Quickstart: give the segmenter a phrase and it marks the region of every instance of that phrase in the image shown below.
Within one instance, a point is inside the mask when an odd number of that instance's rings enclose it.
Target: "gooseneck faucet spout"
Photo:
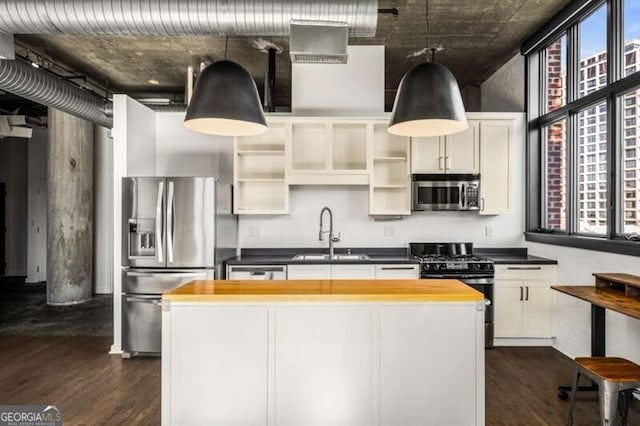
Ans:
[[[319,241],[323,241],[323,234],[327,233],[329,237],[329,254],[332,258],[334,255],[334,247],[333,243],[340,241],[339,236],[334,236],[333,229],[333,217],[332,212],[330,208],[326,206],[322,208],[320,215]],[[323,220],[325,211],[329,213],[329,230],[323,230]]]

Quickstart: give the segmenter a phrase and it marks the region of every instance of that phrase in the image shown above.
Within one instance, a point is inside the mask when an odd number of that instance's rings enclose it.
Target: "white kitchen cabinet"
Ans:
[[[372,123],[373,147],[369,150],[370,156],[371,170],[369,206],[369,214],[374,216],[411,215],[411,180],[409,163],[410,149],[410,142],[409,138],[392,135],[387,131],[388,123],[385,121]]]
[[[419,265],[415,264],[350,264],[288,264],[287,279],[293,280],[298,279],[401,279],[419,279]]]
[[[488,215],[509,214],[512,210],[512,195],[513,165],[512,157],[513,147],[513,122],[509,120],[487,120],[480,123],[480,215]]]
[[[293,185],[369,185],[369,172],[367,156],[369,133],[369,123],[363,120],[313,119],[308,118],[291,120],[291,138],[287,141],[289,155],[287,165],[289,183]]]
[[[171,413],[163,418],[162,425],[223,425],[227,424],[258,425],[267,425],[268,359],[255,354],[266,354],[268,350],[267,332],[268,328],[268,309],[264,306],[237,306],[232,309],[208,309],[200,307],[179,310],[176,315],[180,321],[167,321],[167,316],[163,314],[163,370],[169,369],[172,374],[168,377],[163,374],[162,393],[166,396],[170,395],[170,399],[164,399],[162,404],[169,403],[169,407],[163,407],[163,412]],[[196,333],[194,326],[206,324],[206,328]],[[169,354],[167,346],[174,348]]]
[[[371,351],[373,342],[372,315],[370,306],[334,306],[298,307],[283,306],[278,309],[275,325],[275,417],[274,425],[373,425],[372,411],[373,395],[371,373],[373,369]]]
[[[286,156],[285,147],[290,125],[279,121],[274,122],[270,121],[267,132],[256,136],[238,137],[234,139],[234,214],[284,214],[289,212],[289,190],[286,178],[285,160]]]
[[[555,282],[556,269],[555,265],[496,265],[494,290],[495,338],[552,338],[552,323],[553,319],[552,308],[553,303],[551,285]]]
[[[331,265],[327,264],[289,264],[287,267],[287,279],[291,280],[324,279],[331,279]]]
[[[376,279],[376,266],[371,264],[331,264],[331,279]]]
[[[375,268],[376,279],[419,279],[419,264],[382,264],[380,265],[376,265]]]
[[[453,304],[449,306],[381,306],[380,311],[380,354],[380,411],[379,426],[415,425],[484,425],[484,415],[477,411],[477,401],[476,397],[484,386],[484,351],[477,348],[483,346],[482,333],[470,325],[476,316],[482,321],[484,312],[474,312]],[[469,356],[475,352],[479,359]],[[442,345],[434,344],[440,340]]]
[[[411,170],[412,174],[431,173],[480,173],[480,144],[479,121],[473,120],[468,120],[469,127],[464,131],[451,135],[440,137],[412,138],[411,149]]]

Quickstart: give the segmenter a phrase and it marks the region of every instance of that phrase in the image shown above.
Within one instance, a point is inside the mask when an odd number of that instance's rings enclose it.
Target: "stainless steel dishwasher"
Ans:
[[[232,280],[287,280],[287,265],[227,265],[227,279]]]

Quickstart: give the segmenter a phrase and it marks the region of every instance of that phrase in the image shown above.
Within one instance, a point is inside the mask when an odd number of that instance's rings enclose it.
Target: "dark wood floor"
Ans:
[[[107,425],[160,424],[160,364],[158,359],[143,359],[123,360],[116,356],[106,355],[111,340],[107,337],[47,336],[0,336],[0,404],[50,404],[62,407],[65,425]],[[572,361],[552,348],[498,348],[486,352],[486,375],[487,425],[563,425],[566,419],[567,403],[557,398],[556,385],[570,382],[573,366]],[[579,395],[575,425],[598,425],[598,409],[597,394],[584,394]],[[640,405],[633,401],[628,424],[640,425]]]

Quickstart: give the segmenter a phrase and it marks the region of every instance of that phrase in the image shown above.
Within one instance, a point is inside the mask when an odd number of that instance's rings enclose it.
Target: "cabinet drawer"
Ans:
[[[405,264],[386,264],[384,265],[376,265],[376,279],[419,279],[419,265]]]
[[[538,265],[516,264],[511,265],[495,265],[495,277],[496,281],[501,280],[523,280],[527,281],[534,280],[555,280],[556,265]]]
[[[302,279],[331,279],[331,265],[300,265],[292,264],[287,266],[287,279],[291,280]]]

